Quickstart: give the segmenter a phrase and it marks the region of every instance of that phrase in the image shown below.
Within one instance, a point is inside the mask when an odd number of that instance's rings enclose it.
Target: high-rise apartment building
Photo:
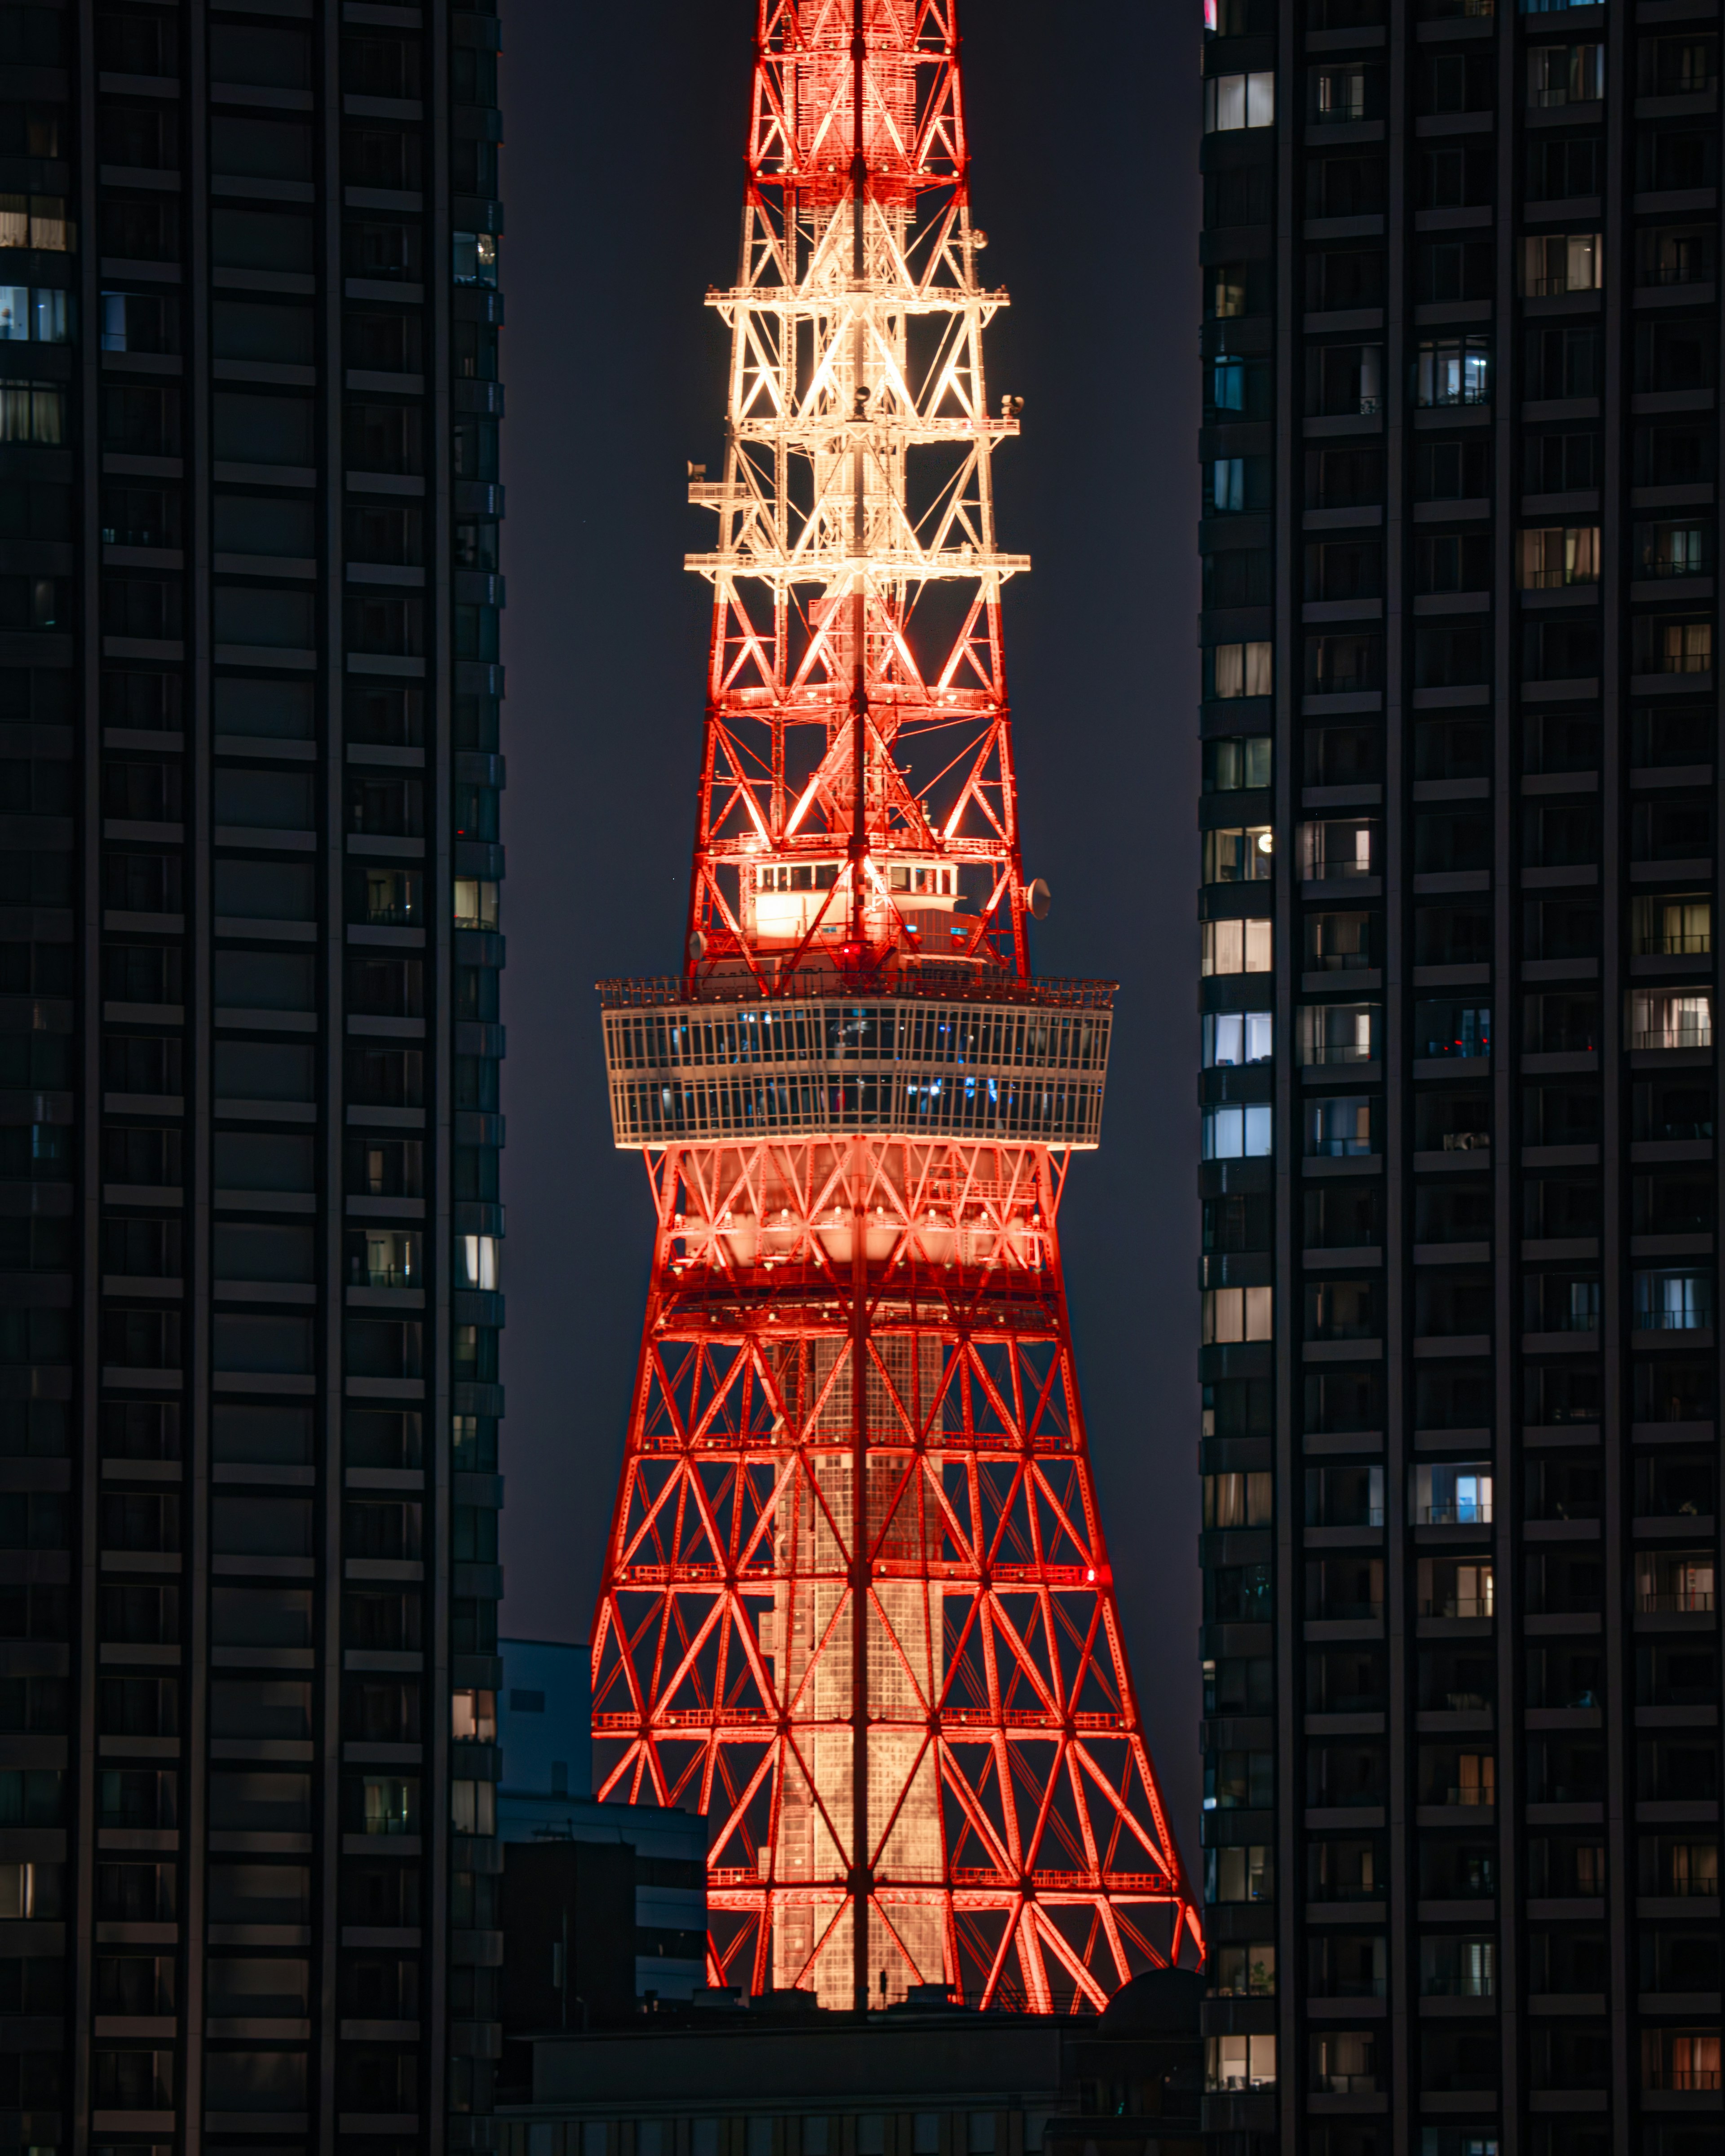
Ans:
[[[44,2150],[410,2152],[485,2146],[495,2033],[495,1629],[499,889],[496,17],[480,11],[298,0],[85,4],[0,10],[0,2139]]]
[[[1203,1162],[1208,2123],[1230,2148],[1346,2156],[1684,2156],[1718,2147],[1720,2121],[1717,1167],[1714,944],[1718,822],[1719,14],[1715,0],[1518,8],[1503,0],[1219,0],[1204,50]]]

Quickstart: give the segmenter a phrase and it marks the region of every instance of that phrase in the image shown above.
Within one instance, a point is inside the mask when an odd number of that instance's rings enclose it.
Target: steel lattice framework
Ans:
[[[680,979],[603,985],[615,1142],[645,1152],[657,1216],[651,1290],[593,1645],[598,1794],[699,1809],[708,1817],[711,1979],[814,1989],[828,2005],[886,2005],[920,1983],[1045,2010],[1096,2007],[1137,1969],[1202,1948],[1198,1917],[1167,1821],[1132,1691],[1084,1435],[1055,1224],[1070,1155],[1096,1144],[1111,1026],[1111,983],[1034,982],[1025,932],[1047,893],[1023,877],[1000,634],[1001,586],[1029,562],[996,547],[990,458],[1017,427],[1015,400],[988,408],[982,332],[1005,298],[976,279],[984,236],[970,223],[955,0],[762,0],[739,281],[710,297],[732,337],[724,475],[693,471],[691,499],[717,516],[716,545],[689,562],[714,588],[711,661],[688,944]]]

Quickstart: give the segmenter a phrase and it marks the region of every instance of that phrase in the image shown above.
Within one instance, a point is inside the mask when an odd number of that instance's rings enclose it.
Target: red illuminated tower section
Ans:
[[[1111,1022],[1110,983],[1033,980],[1025,930],[1047,893],[1023,878],[1000,634],[1002,585],[1028,562],[996,547],[990,459],[1018,423],[984,392],[983,331],[1005,296],[978,281],[952,0],[761,0],[742,262],[736,286],[709,295],[732,336],[725,465],[690,488],[718,528],[692,567],[714,586],[711,654],[691,914],[680,977],[602,990],[616,1143],[645,1151],[657,1214],[652,1286],[593,1644],[597,1787],[603,1796],[700,1808],[709,1821],[710,1978],[755,1990],[803,1986],[834,2007],[889,2005],[918,1983],[1048,2011],[1095,2007],[1138,1969],[1200,1950],[1199,1922],[1142,1737],[1096,1505],[1065,1308],[1055,1219],[1069,1161],[1097,1143]]]

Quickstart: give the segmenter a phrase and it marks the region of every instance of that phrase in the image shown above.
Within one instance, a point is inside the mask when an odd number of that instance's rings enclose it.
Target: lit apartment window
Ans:
[[[1639,579],[1664,579],[1710,574],[1712,555],[1711,525],[1689,521],[1676,522],[1651,522],[1636,524],[1635,540],[1634,573]]]
[[[1604,50],[1603,44],[1589,42],[1531,47],[1527,52],[1528,104],[1537,109],[1550,109],[1579,103],[1598,102],[1604,97]]]
[[[1221,1529],[1270,1525],[1273,1517],[1273,1476],[1268,1472],[1245,1473],[1226,1473],[1203,1476],[1203,1524],[1206,1529]]]
[[[1634,1276],[1634,1329],[1639,1332],[1672,1332],[1711,1330],[1714,1322],[1714,1279],[1712,1269],[1636,1270]]]
[[[1713,634],[1711,622],[1664,621],[1650,624],[1653,631],[1647,655],[1649,670],[1661,674],[1704,674],[1711,671],[1713,665]]]
[[[65,393],[52,384],[13,381],[0,383],[0,442],[32,443],[45,445],[59,445],[65,440]]]
[[[1214,2035],[1206,2039],[1206,2089],[1214,2092],[1240,2092],[1274,2086],[1276,2080],[1276,2039],[1271,2035]]]
[[[1272,1152],[1272,1110],[1268,1103],[1237,1106],[1224,1106],[1205,1110],[1203,1118],[1203,1158],[1207,1160],[1264,1157]]]
[[[1378,1039],[1382,1006],[1365,1004],[1332,1004],[1301,1006],[1299,1014],[1300,1061],[1304,1066],[1362,1064],[1373,1060],[1378,1052]]]
[[[1206,884],[1239,883],[1270,880],[1273,874],[1273,832],[1268,825],[1209,830],[1204,834],[1203,880]]]
[[[1203,1291],[1202,1339],[1205,1346],[1271,1340],[1273,1337],[1272,1289],[1266,1286],[1246,1288],[1221,1288]]]
[[[1645,2090],[1716,2093],[1721,2087],[1721,2037],[1716,2030],[1688,2030],[1662,2028],[1645,2030],[1642,2035],[1642,2083]]]
[[[1275,122],[1275,82],[1272,70],[1246,74],[1232,74],[1209,78],[1204,85],[1204,132],[1209,133],[1269,127]]]
[[[1489,1938],[1458,1935],[1434,1937],[1422,1940],[1420,1950],[1420,1991],[1422,1995],[1486,1999],[1495,1995],[1495,1942]]]
[[[1603,235],[1596,231],[1579,233],[1531,235],[1523,239],[1523,293],[1531,297],[1599,290],[1603,285]]]
[[[1204,922],[1201,929],[1201,971],[1205,977],[1271,972],[1272,964],[1272,923],[1267,919]]]
[[[1202,1029],[1204,1068],[1236,1067],[1271,1062],[1273,1052],[1273,1014],[1268,1010],[1259,1012],[1213,1014],[1204,1016]],[[1253,924],[1268,929],[1269,923]]]
[[[1533,527],[1521,532],[1521,583],[1523,589],[1548,589],[1598,583],[1599,576],[1599,536],[1598,526]]]
[[[1221,700],[1265,696],[1272,693],[1272,644],[1267,640],[1221,644],[1214,648],[1214,697]],[[1268,737],[1264,739],[1264,778],[1241,782],[1249,784],[1268,784]]]
[[[1700,954],[1711,952],[1711,897],[1697,895],[1640,898],[1634,901],[1635,949],[1643,955]]]
[[[1333,1096],[1305,1103],[1301,1111],[1306,1140],[1304,1151],[1308,1157],[1336,1158],[1365,1157],[1375,1152],[1371,1099],[1368,1096]]]
[[[29,249],[38,251],[70,251],[74,229],[66,217],[64,198],[4,192],[0,194],[0,249]]]
[[[1483,405],[1490,402],[1491,371],[1489,340],[1481,335],[1421,340],[1417,349],[1414,367],[1414,400],[1423,408]]]
[[[1642,1551],[1635,1558],[1638,1608],[1643,1612],[1709,1613],[1715,1608],[1715,1568],[1712,1553],[1702,1551]]]
[[[0,341],[31,341],[55,344],[66,341],[69,333],[66,291],[49,288],[32,288],[27,286],[0,285]]]
[[[1492,1563],[1438,1558],[1418,1561],[1418,1614],[1423,1616],[1460,1618],[1491,1618],[1495,1611],[1494,1574]]]
[[[1489,1461],[1420,1463],[1414,1471],[1409,1501],[1412,1522],[1421,1525],[1472,1525],[1490,1523],[1493,1517],[1493,1472]]]
[[[1366,877],[1375,874],[1375,819],[1356,818],[1309,823],[1301,828],[1301,874],[1304,880],[1325,882]]]
[[[1630,1046],[1637,1050],[1706,1049],[1712,1045],[1710,989],[1695,990],[1636,990],[1630,993]],[[1667,907],[1666,912],[1680,911],[1686,916],[1694,909]]]
[[[1246,274],[1244,264],[1229,263],[1214,264],[1210,270],[1209,295],[1211,314],[1217,319],[1232,319],[1245,316],[1247,311]]]

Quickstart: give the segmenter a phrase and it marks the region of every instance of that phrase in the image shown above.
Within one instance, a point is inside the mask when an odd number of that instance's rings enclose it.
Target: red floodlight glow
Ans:
[[[708,296],[732,335],[724,475],[690,486],[717,533],[689,564],[713,586],[711,657],[691,910],[677,979],[604,984],[605,1029],[616,1143],[644,1152],[657,1219],[652,1275],[619,1493],[593,1634],[595,1787],[601,1797],[699,1809],[708,1820],[709,1982],[814,1990],[824,2005],[865,2010],[932,1983],[973,2002],[1052,2011],[1095,2010],[1140,1969],[1202,1954],[1199,1914],[1166,1816],[1132,1688],[1089,1459],[1063,1287],[1055,1219],[1072,1153],[1097,1144],[1111,1026],[1111,983],[1033,979],[1026,920],[1048,897],[1024,875],[1000,624],[1002,587],[1029,563],[996,545],[991,457],[1019,431],[1017,398],[988,404],[983,332],[1006,297],[978,280],[984,235],[972,226],[954,0],[761,0],[743,243],[737,284]]]

